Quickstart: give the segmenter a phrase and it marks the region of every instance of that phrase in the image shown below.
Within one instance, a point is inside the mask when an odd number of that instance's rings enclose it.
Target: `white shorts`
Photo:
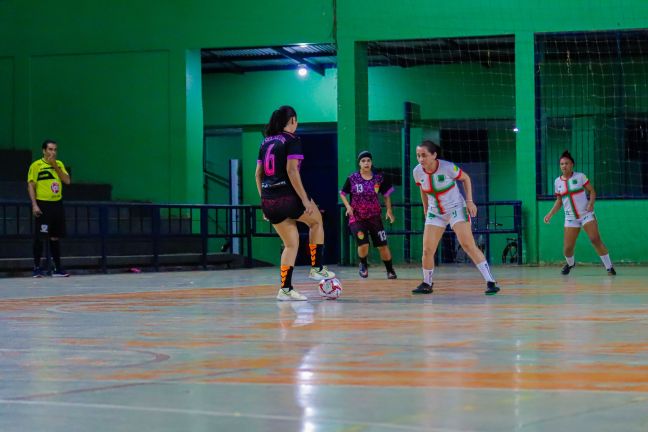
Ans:
[[[458,222],[471,222],[471,218],[467,211],[466,207],[459,207],[454,209],[450,210],[446,213],[441,215],[428,210],[425,222],[425,225],[431,225],[440,227],[445,228],[449,223],[451,228]]]
[[[575,228],[579,228],[586,224],[587,223],[596,220],[596,218],[594,212],[589,212],[584,214],[581,218],[575,219],[565,219],[565,223],[564,226],[566,227]]]

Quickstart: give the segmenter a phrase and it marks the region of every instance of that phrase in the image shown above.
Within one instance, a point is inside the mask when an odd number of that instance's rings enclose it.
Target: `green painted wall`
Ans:
[[[152,10],[150,2],[139,0],[124,2],[34,1],[5,0],[0,3],[0,147],[37,149],[45,135],[59,140],[62,160],[73,166],[75,182],[111,182],[114,198],[171,202],[202,202],[202,131],[200,48],[332,42],[333,38],[333,3],[310,0],[301,1],[299,14],[287,13],[296,5],[291,1],[229,3],[225,5],[204,0],[157,2]]]
[[[529,262],[544,261],[554,248],[546,248],[545,227],[537,224],[546,204],[535,199],[535,116],[533,32],[631,29],[648,27],[648,11],[643,0],[592,3],[585,0],[558,1],[464,0],[452,1],[404,0],[397,5],[387,0],[303,0],[296,14],[294,1],[219,3],[203,0],[156,2],[155,14],[144,0],[125,2],[34,1],[0,0],[0,147],[36,149],[44,135],[59,139],[62,158],[74,168],[74,181],[110,181],[116,198],[149,200],[201,202],[201,157],[203,125],[261,125],[275,106],[288,101],[297,107],[306,123],[338,121],[340,179],[355,167],[356,150],[373,144],[367,121],[400,118],[403,99],[417,101],[421,81],[437,96],[436,85],[452,87],[460,72],[448,67],[446,80],[437,81],[425,68],[392,71],[366,70],[365,41],[461,36],[514,34],[516,39],[516,65],[496,76],[505,78],[499,93],[490,93],[489,104],[471,94],[488,92],[489,79],[476,81],[457,97],[422,102],[424,119],[460,118],[464,115],[515,118],[520,131],[516,136],[515,157],[509,151],[512,142],[497,131],[488,132],[497,150],[491,160],[498,173],[513,165],[517,173],[515,194],[524,201],[525,233]],[[248,91],[241,100],[231,98],[233,87],[205,76],[205,94],[215,94],[234,107],[234,113],[206,102],[203,121],[200,108],[199,48],[260,46],[337,41],[338,47],[338,70],[320,78],[312,74],[306,82],[295,84],[292,78],[277,73],[278,87],[264,86],[265,78],[253,77],[252,91],[271,95],[261,103]],[[646,211],[642,201],[612,201],[598,203],[602,227],[607,214],[641,214]],[[260,135],[249,131],[243,136],[244,162],[252,167]],[[609,142],[609,136],[593,141],[577,135],[587,149]],[[648,95],[642,93],[628,103],[644,109]],[[625,248],[621,258],[640,259],[634,248]],[[636,237],[647,237],[646,228],[637,226],[633,232]],[[491,194],[503,182],[501,178],[491,178]],[[226,80],[249,82],[251,74]],[[593,173],[603,169],[602,162],[593,163]],[[626,65],[640,70],[644,65]]]
[[[647,263],[646,252],[646,232],[645,221],[648,214],[648,200],[629,200],[615,201],[596,201],[595,208],[602,240],[608,248],[612,261],[619,262]],[[556,214],[549,225],[539,223],[540,240],[539,245],[540,264],[564,262],[564,256],[562,252],[564,217],[562,211]],[[577,262],[601,263],[589,241],[585,232],[581,232],[577,242],[575,255]],[[539,206],[539,218],[543,217],[553,205],[553,201],[540,201]]]
[[[99,54],[44,56],[35,57],[32,62],[30,105],[34,107],[30,120],[33,138],[56,137],[60,146],[60,158],[72,168],[73,179],[86,179],[115,185],[114,198],[128,200],[146,198],[155,201],[167,201],[174,179],[169,176],[172,150],[170,146],[168,74],[169,64],[167,52],[152,52],[145,54]],[[136,103],[147,99],[147,104]]]

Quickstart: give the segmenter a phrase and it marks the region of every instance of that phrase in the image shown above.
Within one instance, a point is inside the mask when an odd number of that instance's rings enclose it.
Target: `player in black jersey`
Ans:
[[[264,131],[265,138],[260,147],[255,176],[258,191],[261,198],[261,204],[264,215],[273,225],[285,246],[281,258],[281,286],[277,296],[277,300],[307,300],[307,298],[292,288],[292,275],[299,244],[299,235],[296,224],[297,221],[307,224],[310,228],[309,241],[312,268],[309,277],[316,280],[332,278],[335,274],[322,265],[322,257],[324,234],[321,214],[315,203],[307,194],[302,183],[299,170],[303,156],[300,139],[294,133],[298,124],[296,111],[291,106],[283,106],[274,111]]]

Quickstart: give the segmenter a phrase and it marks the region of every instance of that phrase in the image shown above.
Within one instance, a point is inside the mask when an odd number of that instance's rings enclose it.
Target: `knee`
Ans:
[[[602,241],[600,235],[596,235],[590,238],[591,243],[598,246],[602,245]]]
[[[424,258],[427,257],[433,257],[435,252],[434,249],[433,249],[429,247],[424,247],[422,253]]]

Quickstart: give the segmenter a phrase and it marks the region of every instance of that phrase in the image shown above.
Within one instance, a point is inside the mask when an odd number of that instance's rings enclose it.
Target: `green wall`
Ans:
[[[585,0],[558,1],[466,0],[452,1],[404,0],[396,4],[390,0],[286,1],[264,2],[257,0],[220,4],[205,0],[156,2],[154,10],[143,0],[124,2],[35,1],[0,0],[0,148],[37,149],[44,135],[59,140],[62,159],[73,167],[74,182],[112,182],[115,198],[163,201],[202,202],[202,124],[213,126],[249,125],[242,138],[244,164],[255,159],[260,135],[257,130],[277,104],[292,103],[302,114],[302,123],[338,122],[340,177],[354,169],[357,150],[377,143],[370,135],[368,121],[400,119],[404,99],[422,103],[422,117],[432,120],[464,117],[515,118],[520,131],[515,137],[515,153],[511,156],[511,138],[499,129],[488,133],[494,148],[491,163],[503,177],[491,178],[491,197],[512,171],[516,173],[515,188],[505,188],[524,202],[526,258],[529,262],[548,261],[555,247],[545,248],[548,228],[537,224],[547,202],[536,202],[535,103],[533,38],[535,32],[611,30],[648,27],[648,14],[644,0],[628,0],[593,4]],[[455,87],[462,71],[419,68],[392,70],[376,68],[367,73],[366,41],[505,34],[516,36],[516,62],[514,67],[464,86],[458,97],[445,97],[445,89]],[[268,76],[249,74],[239,77],[200,78],[199,48],[244,47],[335,42],[338,47],[338,69],[323,78],[311,74],[308,80],[296,83],[293,78],[276,72],[272,87],[263,85]],[[615,214],[645,214],[644,201],[607,201],[596,205],[602,227]],[[498,93],[491,91],[489,101],[472,95],[488,92],[496,77],[505,77]],[[243,98],[231,98],[238,82],[254,83]],[[422,82],[442,101],[421,99],[419,89]],[[621,259],[639,260],[643,257],[633,248],[622,248]],[[607,137],[592,142],[581,133],[580,138],[587,149],[610,141]],[[644,108],[648,95],[641,93],[627,103]],[[648,237],[647,227],[627,227],[636,237]],[[209,94],[202,112],[201,94]],[[224,104],[212,104],[212,97],[220,97]],[[246,196],[254,196],[246,179]],[[607,95],[612,88],[604,84],[601,90]],[[596,161],[592,172],[604,168]],[[626,65],[631,71],[644,65]],[[262,100],[252,93],[270,96]]]
[[[299,14],[287,13],[295,7],[293,1],[216,3],[204,0],[156,2],[152,9],[151,2],[140,0],[126,2],[32,1],[6,0],[0,3],[0,148],[37,149],[45,136],[59,140],[61,159],[73,167],[73,182],[108,182],[113,184],[113,198],[169,202],[202,202],[202,121],[200,48],[333,42],[333,3],[310,0],[301,1]]]
[[[0,148],[8,148],[12,142],[13,132],[13,83],[14,85],[13,71],[14,67],[12,58],[4,58],[0,57]]]

